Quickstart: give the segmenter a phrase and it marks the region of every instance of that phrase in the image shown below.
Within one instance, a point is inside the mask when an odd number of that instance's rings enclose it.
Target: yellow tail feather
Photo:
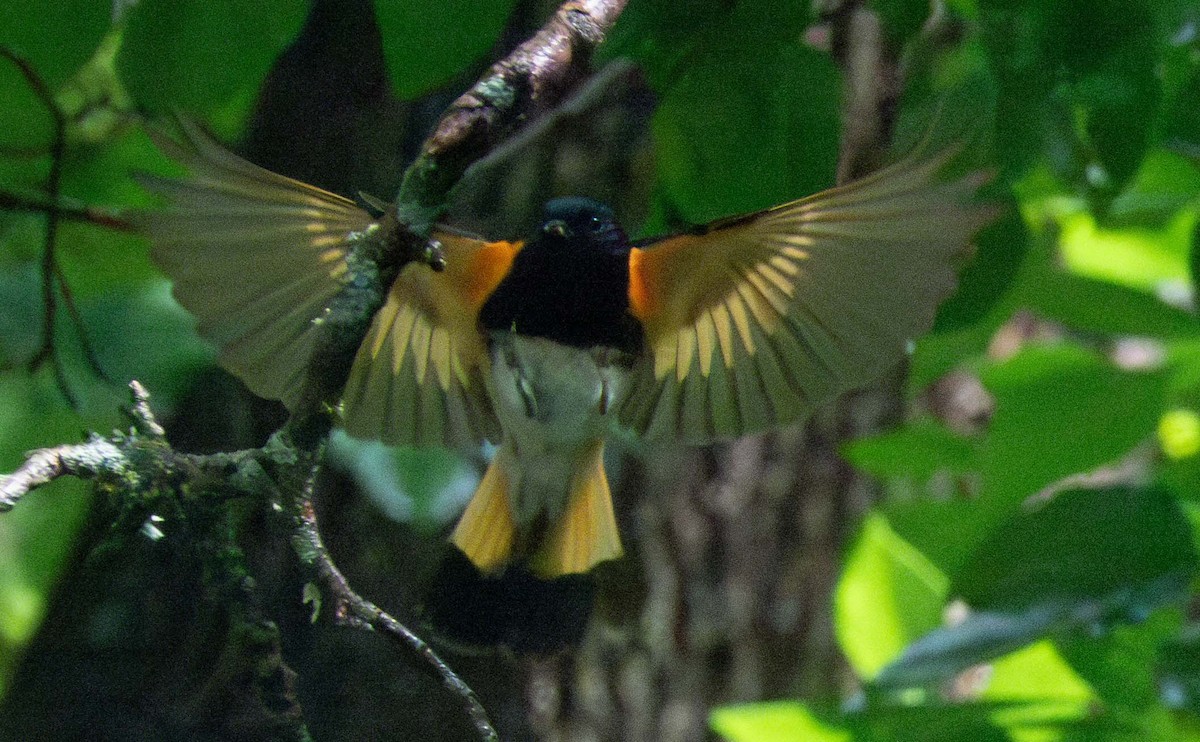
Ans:
[[[475,494],[459,521],[451,537],[452,543],[461,550],[480,571],[485,573],[496,572],[511,559],[515,534],[515,527],[510,492],[513,484],[514,464],[511,453],[503,446],[494,457]]]
[[[580,458],[580,465],[572,478],[566,511],[557,522],[552,525],[545,541],[532,560],[531,566],[542,577],[551,578],[588,571],[600,562],[618,558],[623,554],[614,514],[610,491],[603,464],[603,441],[598,441]]]

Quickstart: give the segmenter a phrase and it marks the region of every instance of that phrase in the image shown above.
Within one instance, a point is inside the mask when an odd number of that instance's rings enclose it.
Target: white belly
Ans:
[[[610,350],[585,351],[546,340],[493,332],[491,347],[492,367],[488,390],[505,436],[505,445],[510,445],[519,463],[520,481],[514,484],[514,516],[519,526],[527,526],[543,511],[554,521],[565,506],[570,482],[578,461],[592,443],[607,436],[613,427],[612,407],[619,394],[625,371]]]

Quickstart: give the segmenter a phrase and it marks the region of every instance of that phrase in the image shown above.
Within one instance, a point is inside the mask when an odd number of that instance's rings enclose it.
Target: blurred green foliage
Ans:
[[[834,602],[837,639],[865,691],[840,708],[830,699],[790,700],[718,709],[712,727],[729,740],[1200,740],[1200,627],[1193,615],[1200,516],[1200,328],[1194,310],[1200,261],[1200,9],[1186,0],[954,0],[943,5],[940,33],[929,33],[924,0],[871,1],[910,76],[900,112],[900,131],[911,140],[940,104],[948,136],[972,133],[971,159],[997,171],[994,193],[1015,208],[982,236],[959,293],[945,305],[935,333],[917,343],[909,380],[914,400],[950,371],[976,378],[988,414],[964,424],[921,412],[894,429],[844,446],[846,460],[882,482],[887,496],[869,513],[845,555]],[[632,1],[598,58],[634,57],[660,99],[652,120],[656,185],[646,233],[769,205],[830,185],[838,152],[841,80],[828,54],[805,43],[814,19],[800,2]],[[7,1],[0,10],[0,43],[26,57],[70,116],[62,195],[89,204],[125,206],[145,203],[127,173],[162,166],[143,133],[122,122],[130,111],[188,110],[230,137],[240,132],[270,66],[300,31],[308,4],[296,0],[222,5],[144,0],[114,24],[104,3]],[[168,410],[210,358],[136,238],[70,223],[59,230],[58,253],[104,370],[115,379],[140,378]],[[22,370],[40,346],[42,216],[0,211],[0,361],[12,369],[0,377],[0,469],[12,469],[27,449],[77,440],[82,430],[116,426],[120,389],[92,378],[67,317],[54,329],[81,411],[67,409],[48,369]],[[499,43],[513,1],[429,3],[376,2],[393,90],[413,97],[479,70]],[[37,623],[87,503],[82,488],[68,484],[30,497],[0,519],[0,690]],[[45,186],[53,119],[13,64],[0,64],[0,190],[34,196]],[[452,459],[404,453],[393,488],[409,498],[398,514],[426,523],[446,517],[443,490],[461,475]],[[347,449],[352,471],[376,471],[388,461]]]

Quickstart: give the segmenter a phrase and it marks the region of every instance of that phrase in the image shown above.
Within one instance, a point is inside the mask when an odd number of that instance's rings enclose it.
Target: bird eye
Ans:
[[[591,216],[589,220],[589,228],[593,233],[602,231],[605,226],[604,220],[598,216]]]

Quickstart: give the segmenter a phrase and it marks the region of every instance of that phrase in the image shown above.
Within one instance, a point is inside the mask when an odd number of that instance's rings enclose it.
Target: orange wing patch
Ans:
[[[942,184],[936,176],[955,153],[951,151],[926,159],[914,157],[853,183],[753,215],[722,221],[703,234],[669,237],[630,254],[630,309],[646,331],[646,355],[636,366],[618,413],[624,424],[645,437],[699,442],[751,433],[800,420],[816,403],[873,379],[903,354],[907,343],[930,328],[938,303],[953,291],[958,266],[975,231],[992,218],[996,210],[969,203],[982,178],[977,175]]]

